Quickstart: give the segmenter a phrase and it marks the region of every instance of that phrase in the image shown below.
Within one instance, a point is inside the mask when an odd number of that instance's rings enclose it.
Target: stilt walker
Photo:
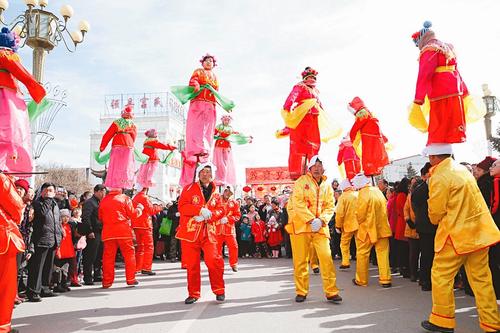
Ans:
[[[47,107],[49,102],[43,99],[46,94],[45,90],[23,66],[19,56],[16,52],[20,41],[19,37],[8,29],[4,27],[0,33],[0,170],[13,172],[30,173],[33,171],[30,119],[34,119]],[[25,85],[30,95],[34,101],[26,105],[21,91],[18,85],[18,81]]]
[[[203,68],[196,69],[192,75],[188,86],[178,86],[172,87],[172,93],[184,104],[190,100],[190,105],[187,118],[186,129],[186,147],[182,153],[183,157],[183,165],[180,182],[183,187],[191,183],[191,178],[196,169],[196,155],[200,156],[200,162],[205,163],[211,160],[211,155],[213,150],[215,125],[216,121],[216,103],[220,104],[223,109],[229,112],[234,108],[234,103],[218,94],[219,84],[216,76],[212,70],[217,64],[214,55],[207,54],[200,59]]]
[[[158,134],[156,129],[150,129],[145,132],[146,138],[143,145],[143,149],[142,153],[148,157],[147,163],[141,164],[137,178],[137,183],[144,188],[152,188],[155,184],[153,180],[154,175],[158,166],[159,162],[167,163],[169,158],[173,157],[172,152],[177,148],[174,146],[160,142],[158,139]],[[170,154],[161,162],[157,152],[158,149],[170,151]]]
[[[135,175],[134,144],[136,139],[137,133],[136,127],[132,120],[133,116],[133,106],[128,104],[121,113],[121,117],[113,122],[103,136],[101,141],[100,150],[101,154],[112,139],[112,146],[109,161],[109,167],[107,171],[106,179],[104,185],[109,188],[128,189],[132,189],[134,184]]]
[[[322,141],[326,142],[333,138],[338,137],[341,133],[341,129],[335,126],[333,122],[329,120],[319,99],[319,92],[316,88],[316,79],[318,72],[310,67],[306,67],[302,74],[302,81],[295,85],[284,104],[281,114],[284,120],[286,127],[276,133],[277,138],[281,138],[286,136],[290,136],[290,147],[288,165],[291,179],[295,180],[307,172],[307,163],[309,159],[318,154]]]
[[[11,321],[14,304],[17,293],[17,269],[16,258],[18,254],[25,252],[25,245],[18,226],[21,222],[24,204],[22,199],[17,192],[13,179],[3,173],[0,173],[0,273],[0,332],[11,332]]]
[[[215,145],[213,157],[213,162],[217,169],[215,179],[216,186],[230,185],[234,186],[236,183],[236,174],[232,151],[232,142],[239,145],[253,142],[252,141],[252,137],[241,134],[238,132],[234,131],[230,123],[233,118],[229,115],[225,115],[221,117],[222,123],[217,125],[215,129]]]
[[[342,178],[346,178],[350,181],[357,174],[361,171],[361,163],[359,158],[348,135],[342,139],[339,147],[339,151],[337,156],[337,160]]]
[[[216,222],[216,230],[218,253],[221,254],[224,242],[227,246],[229,251],[229,264],[234,272],[238,272],[238,245],[236,239],[235,223],[239,221],[241,217],[240,206],[238,202],[232,198],[234,192],[233,187],[228,185],[224,190],[222,194],[221,201],[222,206],[224,209],[224,215],[220,220]]]
[[[212,180],[215,167],[209,163],[204,163],[198,166],[196,173],[199,181],[183,188],[179,201],[180,223],[175,237],[181,240],[182,254],[182,264],[187,268],[188,296],[185,300],[185,304],[191,304],[197,301],[201,296],[201,288],[200,255],[203,250],[204,260],[208,269],[211,287],[213,292],[216,296],[216,300],[221,302],[225,300],[225,289],[223,276],[224,268],[224,262],[221,255],[217,249],[217,241],[215,233],[215,222],[220,220],[224,215],[224,208],[222,207],[220,195],[215,191],[216,187]]]
[[[364,103],[359,97],[355,97],[348,105],[348,109],[355,115],[355,121],[350,131],[350,139],[358,155],[361,159],[362,168],[364,175],[372,178],[372,185],[374,185],[372,176],[379,175],[385,165],[389,164],[389,159],[387,154],[385,145],[388,141],[386,137],[381,132],[378,119],[374,117],[372,113],[365,107]]]

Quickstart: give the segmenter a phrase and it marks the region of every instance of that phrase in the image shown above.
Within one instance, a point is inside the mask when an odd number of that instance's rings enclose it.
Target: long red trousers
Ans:
[[[139,229],[135,228],[134,232],[136,236],[136,240],[137,246],[135,254],[136,262],[136,272],[145,271],[151,271],[154,252],[153,235],[151,229]]]
[[[320,133],[318,123],[318,115],[307,113],[296,128],[290,130],[290,146],[288,166],[289,166],[290,177],[295,180],[305,173],[306,166],[308,161],[307,160],[318,154],[321,143]]]
[[[225,289],[223,277],[224,267],[224,262],[221,255],[217,250],[217,244],[215,241],[211,242],[206,234],[206,230],[205,228],[194,242],[189,242],[184,240],[181,242],[182,256],[182,261],[187,267],[188,292],[190,297],[200,298],[201,294],[201,289],[200,254],[203,250],[205,263],[208,269],[211,288],[214,294],[221,295],[225,293]]]
[[[228,246],[229,254],[229,262],[231,267],[236,266],[238,263],[238,246],[235,235],[217,235],[217,250],[220,255],[222,252],[223,244],[224,242]]]
[[[0,332],[11,332],[11,321],[15,298],[17,293],[17,269],[16,258],[18,251],[12,242],[11,242],[6,253],[0,255],[0,328]]]
[[[115,260],[118,247],[125,261],[125,272],[127,284],[132,284],[136,281],[135,277],[136,267],[134,246],[132,239],[113,239],[103,241],[103,253],[102,264],[103,276],[102,285],[104,288],[108,288],[113,284],[115,275]]]

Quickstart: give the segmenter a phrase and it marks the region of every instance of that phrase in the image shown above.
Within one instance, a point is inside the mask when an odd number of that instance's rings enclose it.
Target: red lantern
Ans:
[[[260,185],[257,187],[257,191],[261,192],[262,191],[264,190],[264,187]]]
[[[247,193],[251,191],[251,187],[247,185],[243,187],[242,190]]]
[[[276,189],[276,186],[271,186],[270,189],[272,192],[276,191],[277,187]]]

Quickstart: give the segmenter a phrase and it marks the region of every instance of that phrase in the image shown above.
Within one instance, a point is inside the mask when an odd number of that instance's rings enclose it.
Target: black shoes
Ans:
[[[102,282],[102,277],[94,277],[93,280],[93,282]]]
[[[237,265],[233,265],[235,266],[231,266],[233,272],[238,272],[238,268]]]
[[[51,291],[47,292],[46,292],[42,290],[41,294],[39,295],[43,298],[53,297],[58,296],[58,295]]]
[[[142,269],[141,274],[144,275],[152,276],[156,275],[156,272],[143,270]]]
[[[219,294],[221,295],[216,295],[216,300],[219,302],[224,302],[225,300],[225,294]]]
[[[352,283],[356,286],[360,286],[362,285],[358,283],[354,277],[352,280]]]
[[[451,328],[446,328],[435,325],[426,320],[421,322],[421,326],[425,329],[431,332],[451,333],[453,333],[455,329]]]
[[[386,284],[382,284],[380,285],[384,288],[391,288],[392,287],[392,283],[384,283]]]
[[[139,284],[140,283],[136,280],[135,280],[131,282],[127,282],[127,285],[130,286],[135,286]]]
[[[187,304],[191,304],[195,303],[198,299],[198,298],[193,297],[189,297],[185,299],[184,303]]]
[[[89,286],[94,285],[94,282],[92,281],[84,281],[84,283],[82,284]]]
[[[333,303],[336,304],[340,304],[338,303],[342,302],[342,298],[341,296],[337,294],[338,295],[330,296],[332,297],[327,297],[327,299],[328,301]]]
[[[314,274],[319,274],[320,273],[320,269],[317,267],[313,269]]]
[[[53,291],[57,293],[65,293],[67,291],[65,287],[61,285],[56,285],[58,286],[54,287]],[[48,297],[50,297],[49,295]]]
[[[430,291],[432,290],[431,286],[426,285],[422,285],[421,290],[424,291]]]
[[[350,268],[350,265],[343,265],[339,266],[339,269],[346,269]]]
[[[295,303],[296,302],[300,303],[305,301],[306,300],[306,296],[304,295],[296,295],[295,299]]]
[[[42,300],[39,295],[35,294],[29,295],[28,293],[27,298],[28,302],[41,302]]]

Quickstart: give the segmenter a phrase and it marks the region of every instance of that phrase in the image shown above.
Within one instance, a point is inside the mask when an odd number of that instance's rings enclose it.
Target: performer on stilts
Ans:
[[[150,188],[156,184],[153,180],[154,174],[157,170],[160,159],[157,152],[158,149],[171,151],[171,153],[177,148],[174,146],[160,142],[158,139],[158,134],[156,129],[150,129],[145,132],[146,138],[143,145],[143,149],[142,153],[148,157],[147,163],[141,164],[137,178],[137,183],[144,188]]]
[[[238,245],[236,239],[235,223],[239,221],[241,217],[240,206],[238,202],[232,198],[234,191],[232,186],[228,185],[224,190],[221,197],[221,204],[224,209],[224,215],[220,220],[216,222],[216,230],[218,253],[222,255],[223,246],[224,242],[227,246],[229,251],[229,264],[234,272],[238,272]]]
[[[21,222],[24,206],[23,201],[16,190],[16,187],[12,178],[0,172],[0,273],[0,332],[19,332],[11,327],[11,319],[17,293],[17,267],[16,258],[18,254],[25,252],[25,245],[18,226]]]
[[[183,157],[183,165],[180,182],[181,187],[191,184],[193,175],[197,166],[197,155],[200,163],[205,163],[211,160],[211,156],[214,144],[214,134],[216,119],[216,103],[219,103],[226,111],[230,112],[234,107],[234,103],[218,94],[219,84],[216,76],[212,71],[216,64],[216,60],[213,55],[207,54],[200,59],[203,68],[196,69],[192,75],[188,87],[172,87],[172,92],[183,104],[191,100],[186,123],[186,146],[182,153]]]
[[[180,220],[176,235],[176,238],[181,240],[182,256],[182,264],[187,268],[188,291],[189,295],[185,300],[185,304],[191,304],[197,301],[201,296],[201,288],[200,255],[203,250],[205,264],[208,269],[211,287],[217,301],[221,302],[225,300],[225,289],[223,276],[224,270],[224,261],[217,247],[217,241],[215,233],[215,223],[224,216],[224,209],[222,205],[220,196],[216,191],[216,187],[213,181],[213,176],[216,168],[210,163],[203,163],[196,169],[196,175],[199,180],[184,188],[180,196],[178,205],[180,214]]]
[[[222,123],[217,125],[215,129],[215,145],[213,157],[213,162],[217,169],[215,177],[215,182],[217,186],[230,185],[236,185],[236,176],[231,144],[234,143],[239,145],[249,143],[252,141],[252,137],[243,135],[238,132],[234,131],[230,123],[233,118],[229,115],[225,115],[221,117]]]
[[[31,132],[29,120],[30,116],[34,119],[47,103],[43,98],[47,95],[45,90],[23,66],[17,51],[20,40],[18,36],[7,28],[3,27],[0,33],[0,170],[14,172],[24,172],[29,173],[33,171],[31,136]],[[30,95],[34,101],[26,105],[24,98],[18,85],[18,81],[25,85]],[[37,103],[41,103],[37,107]],[[36,109],[40,106],[40,110]]]
[[[295,85],[284,104],[281,114],[284,120],[286,127],[275,134],[278,138],[290,136],[290,148],[288,165],[291,179],[295,180],[307,172],[307,161],[318,154],[322,141],[325,142],[340,135],[341,130],[334,125],[328,118],[319,99],[319,92],[316,86],[316,80],[318,72],[310,67],[306,67],[302,74],[302,81]]]
[[[388,141],[386,137],[381,132],[378,119],[374,117],[372,113],[365,107],[364,103],[359,97],[355,97],[348,105],[348,109],[355,115],[355,121],[350,131],[350,140],[361,159],[362,168],[364,175],[371,177],[373,182],[373,176],[381,174],[383,167],[389,163],[389,159],[387,154],[385,145]]]
[[[342,139],[339,147],[339,151],[337,156],[337,160],[339,167],[340,172],[342,177],[346,178],[350,181],[357,174],[361,171],[361,164],[360,159],[357,154],[354,148],[350,139],[349,135],[348,135]]]
[[[128,189],[132,189],[134,184],[135,175],[134,144],[136,139],[137,133],[136,127],[132,120],[133,116],[133,105],[127,105],[121,113],[121,117],[113,122],[103,136],[101,141],[100,150],[101,154],[105,150],[109,142],[112,140],[112,144],[109,165],[104,185],[109,188]]]

